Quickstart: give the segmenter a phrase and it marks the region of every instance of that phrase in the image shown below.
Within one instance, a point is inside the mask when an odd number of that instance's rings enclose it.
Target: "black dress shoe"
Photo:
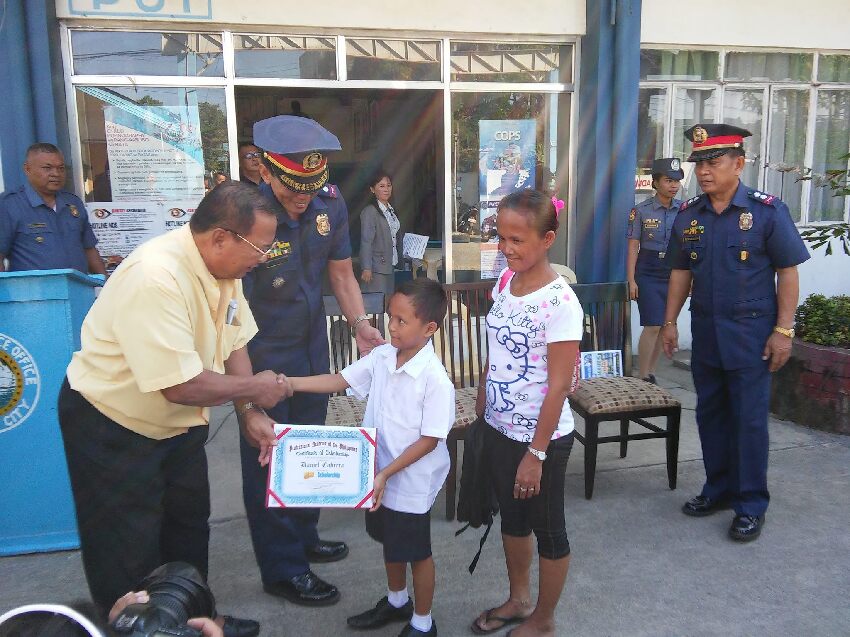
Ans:
[[[374,629],[379,628],[391,622],[404,621],[409,621],[413,613],[413,603],[410,598],[402,607],[397,608],[391,605],[388,601],[388,597],[384,596],[375,606],[375,607],[360,614],[347,618],[347,623],[349,627],[357,629]]]
[[[318,544],[306,550],[306,555],[309,562],[314,563],[323,563],[339,561],[345,558],[349,552],[347,545],[343,542],[323,541],[320,540]]]
[[[415,628],[409,623],[403,628],[398,637],[437,637],[437,631],[436,624],[432,619],[432,626],[430,630],[426,632],[421,631]]]
[[[293,603],[308,606],[322,606],[335,604],[340,598],[340,593],[336,587],[324,581],[311,571],[294,577],[289,580],[263,585],[264,591],[268,594],[284,598]]]
[[[689,516],[698,517],[708,516],[721,510],[730,508],[729,504],[726,500],[707,497],[708,496],[699,495],[685,503],[682,508],[682,512]]]
[[[652,384],[657,385],[657,380],[654,374],[649,374],[649,375],[641,379]]]
[[[233,617],[228,615],[224,615],[223,633],[225,637],[256,637],[259,633],[260,629],[260,625],[257,621]]]
[[[759,537],[765,518],[764,516],[740,515],[736,515],[729,530],[729,535],[731,539],[741,542],[753,541]]]

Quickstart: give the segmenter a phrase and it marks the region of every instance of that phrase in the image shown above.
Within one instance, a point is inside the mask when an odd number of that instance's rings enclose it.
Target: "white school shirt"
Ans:
[[[536,291],[520,297],[513,296],[509,280],[500,293],[499,286],[504,270],[492,292],[494,303],[486,318],[489,352],[485,416],[487,423],[509,438],[527,443],[533,439],[541,407],[548,390],[548,343],[566,341],[580,341],[582,337],[583,310],[574,293],[566,282],[560,277]],[[574,430],[574,422],[569,403],[565,400],[559,421],[551,439],[558,439]]]
[[[417,354],[397,370],[397,349],[389,344],[377,347],[369,354],[341,371],[356,397],[362,399],[369,395],[363,425],[377,429],[377,467],[379,472],[422,436],[440,438],[437,448],[388,479],[381,505],[398,512],[425,513],[429,511],[448,474],[450,462],[445,440],[455,420],[455,391],[444,367],[434,352],[433,346],[429,341]]]

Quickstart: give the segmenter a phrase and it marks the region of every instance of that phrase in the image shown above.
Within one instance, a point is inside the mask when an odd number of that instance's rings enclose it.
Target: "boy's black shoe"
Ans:
[[[731,539],[741,542],[746,542],[754,540],[758,538],[761,532],[764,521],[764,516],[736,515],[729,530],[729,535]]]
[[[730,508],[729,504],[726,500],[720,499],[716,499],[701,495],[698,495],[687,502],[683,505],[682,510],[686,515],[694,517],[702,517],[710,515],[724,509]]]
[[[421,631],[415,628],[409,623],[404,628],[400,633],[398,637],[437,637],[437,631],[436,624],[432,619],[432,626],[430,630],[426,632]]]
[[[260,626],[258,622],[253,620],[237,618],[229,615],[223,615],[223,631],[224,637],[255,637],[259,634]]]
[[[347,618],[347,623],[351,628],[360,629],[374,629],[379,628],[389,623],[399,621],[409,621],[413,613],[413,601],[409,598],[407,602],[401,607],[397,608],[390,604],[386,595],[378,602],[374,608],[357,615]]]

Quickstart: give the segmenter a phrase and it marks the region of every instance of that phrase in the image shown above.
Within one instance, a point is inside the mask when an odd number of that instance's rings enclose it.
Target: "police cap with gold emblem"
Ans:
[[[681,180],[684,178],[684,173],[681,167],[681,161],[677,158],[660,158],[653,161],[651,173],[654,175],[660,175],[669,177],[670,179]]]
[[[691,162],[697,162],[712,159],[720,156],[735,148],[743,149],[743,139],[753,134],[748,130],[728,124],[697,124],[684,132],[685,137],[692,142],[692,152],[686,161]]]
[[[301,193],[312,193],[321,189],[328,181],[328,164],[325,152],[342,150],[338,138],[312,119],[289,115],[282,115],[255,122],[253,129],[254,143],[263,150],[263,161],[274,177],[290,190]]]

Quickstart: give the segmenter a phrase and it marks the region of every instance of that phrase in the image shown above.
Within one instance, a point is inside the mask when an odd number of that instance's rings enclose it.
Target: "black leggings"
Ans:
[[[516,499],[513,494],[518,466],[527,452],[528,444],[511,439],[487,425],[485,437],[485,459],[489,467],[500,508],[502,534],[513,537],[526,537],[533,531],[537,539],[539,557],[550,559],[559,559],[571,554],[565,524],[564,497],[565,472],[574,437],[572,433],[550,442],[546,451],[547,457],[543,464],[540,493],[528,499]]]

